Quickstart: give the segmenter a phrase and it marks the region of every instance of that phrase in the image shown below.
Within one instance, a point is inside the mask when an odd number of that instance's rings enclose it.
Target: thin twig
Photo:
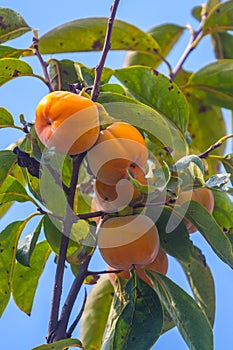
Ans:
[[[110,12],[110,16],[108,20],[108,24],[103,48],[99,63],[98,64],[96,68],[96,71],[94,83],[92,91],[91,98],[93,101],[97,101],[99,94],[100,88],[100,84],[102,72],[104,67],[107,56],[108,53],[111,47],[111,38],[114,21],[120,0],[115,0],[112,5],[111,8]]]
[[[170,76],[170,77],[173,82],[176,76],[182,68],[184,63],[193,49],[195,48],[198,42],[197,39],[200,35],[202,32],[204,24],[208,14],[206,11],[204,11],[201,22],[198,29],[196,31],[192,31],[190,40],[184,52]]]
[[[35,54],[37,56],[40,63],[46,80],[45,82],[48,87],[51,93],[54,89],[51,83],[47,68],[47,64],[43,59],[39,50],[38,43],[39,45],[39,40],[35,35],[33,38],[33,42],[32,42]]]
[[[80,320],[84,310],[86,304],[87,296],[87,292],[85,287],[84,294],[84,298],[82,306],[77,316],[74,321],[71,325],[67,332],[67,338],[71,338],[72,335],[79,321]]]
[[[223,137],[215,143],[208,148],[207,150],[200,154],[198,156],[203,159],[208,157],[209,153],[211,152],[222,145],[227,139],[233,138],[233,134],[231,134]]]
[[[50,343],[54,342],[54,339],[62,339],[66,337],[66,332],[63,334],[58,334],[57,329],[58,323],[58,319],[62,290],[64,271],[67,249],[68,249],[69,237],[72,225],[74,222],[74,217],[72,209],[73,207],[75,192],[80,167],[85,154],[85,153],[73,157],[73,168],[71,181],[69,190],[69,194],[67,198],[67,208],[66,215],[64,219],[63,229],[63,233],[61,239],[60,249],[59,253],[54,285],[52,302],[50,316],[49,326],[48,333],[47,342]]]

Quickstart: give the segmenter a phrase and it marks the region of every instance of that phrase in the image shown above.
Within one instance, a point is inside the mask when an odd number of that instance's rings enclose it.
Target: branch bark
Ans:
[[[110,16],[108,20],[108,24],[103,48],[99,63],[96,67],[96,71],[94,83],[92,91],[91,98],[93,101],[97,101],[99,95],[100,89],[100,84],[102,73],[108,53],[111,47],[111,38],[113,26],[117,10],[120,0],[115,0],[111,7],[110,14]]]

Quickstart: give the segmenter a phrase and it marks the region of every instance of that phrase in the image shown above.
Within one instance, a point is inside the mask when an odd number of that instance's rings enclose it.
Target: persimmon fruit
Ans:
[[[181,205],[190,201],[190,200],[198,202],[200,204],[205,207],[210,214],[212,214],[214,209],[214,197],[212,192],[210,189],[203,187],[205,188],[197,188],[189,191],[185,191],[181,193],[180,193],[176,201],[176,204]],[[196,227],[189,221],[185,218],[184,217],[184,221],[187,229],[189,233],[193,233],[197,231]]]
[[[60,153],[73,155],[82,153],[90,149],[95,143],[99,135],[99,122],[98,109],[95,103],[91,100],[87,98],[68,91],[55,91],[48,94],[41,99],[37,106],[36,111],[35,129],[38,136],[41,141],[45,146],[50,148],[53,147],[56,152]]]
[[[100,253],[107,264],[117,269],[128,270],[135,266],[147,265],[154,260],[158,253],[160,245],[159,237],[157,229],[153,221],[145,215],[141,215],[133,215],[117,217],[113,217],[106,220],[99,226],[97,241]]]
[[[143,137],[139,131],[133,126],[127,123],[121,122],[115,122],[100,132],[99,137],[94,147],[87,153],[87,159],[91,170],[96,177],[102,182],[108,185],[115,185],[119,180],[125,176],[126,169],[129,168],[130,164],[135,164],[139,167],[143,168],[147,161],[148,157],[148,151]]]
[[[97,178],[95,181],[94,186],[95,193],[99,203],[103,210],[113,210],[121,207],[128,206],[132,200],[136,200],[141,194],[139,189],[137,188],[130,182],[127,170],[129,170],[133,175],[134,179],[138,181],[141,185],[147,185],[148,182],[145,176],[145,172],[141,168],[134,164],[130,164],[128,168],[126,168],[124,173],[121,178],[116,185],[109,185],[102,182]]]
[[[156,257],[153,262],[143,267],[141,266],[136,266],[135,270],[137,275],[148,284],[152,287],[153,287],[153,285],[144,268],[146,268],[153,271],[158,272],[164,275],[166,275],[168,268],[168,258],[166,253],[161,249],[160,248],[158,254]],[[127,279],[131,278],[130,277],[130,272],[129,270],[125,270],[115,274],[117,273],[109,273],[109,279],[113,286],[114,285],[116,280],[116,275],[117,275],[122,278]],[[108,270],[113,270],[115,269],[110,266],[108,266]]]

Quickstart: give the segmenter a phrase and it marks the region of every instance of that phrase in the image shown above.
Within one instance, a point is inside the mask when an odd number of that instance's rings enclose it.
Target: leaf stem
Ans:
[[[99,63],[96,67],[96,71],[94,83],[91,95],[91,99],[94,101],[97,101],[99,95],[100,89],[100,85],[101,77],[104,66],[107,56],[108,53],[111,47],[111,38],[114,21],[120,0],[115,0],[112,5],[110,11],[110,16],[108,20],[107,30],[106,32],[104,44],[102,52]]]

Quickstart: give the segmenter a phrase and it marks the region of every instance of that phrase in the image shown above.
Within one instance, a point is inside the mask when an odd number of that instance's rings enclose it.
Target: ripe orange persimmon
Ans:
[[[144,139],[138,130],[133,126],[127,123],[121,122],[116,122],[107,127],[106,129],[101,131],[96,145],[88,152],[87,157],[90,168],[95,176],[102,182],[108,185],[115,185],[120,179],[124,177],[126,170],[131,164],[135,164],[141,168],[146,164],[148,157],[148,151]]]
[[[56,152],[71,155],[82,153],[92,147],[96,141],[99,135],[99,119],[97,106],[93,101],[85,97],[66,91],[55,91],[44,96],[37,106],[36,111],[35,129],[40,140],[47,147],[54,147]]]
[[[116,185],[109,185],[102,182],[97,178],[94,185],[95,193],[99,203],[103,210],[112,210],[129,205],[131,201],[137,199],[140,195],[140,190],[135,187],[130,181],[128,176],[127,169],[125,169],[125,173]],[[135,179],[141,183],[142,185],[146,185],[148,182],[146,178],[143,170],[134,164],[130,164],[129,169],[132,173]]]
[[[158,232],[156,227],[151,219],[144,215],[131,215],[127,216],[117,217],[110,218],[103,222],[100,227],[98,233],[97,241],[100,252],[107,264],[117,269],[128,270],[135,266],[146,265],[152,262],[158,254],[160,244]]]
[[[144,271],[144,267],[150,270],[158,272],[162,274],[166,275],[168,268],[168,259],[166,253],[161,249],[160,248],[158,254],[156,257],[153,262],[143,267],[141,266],[136,266],[135,270],[138,276],[147,283],[151,286],[153,287],[152,281],[150,279],[147,275],[145,269]],[[130,277],[130,272],[131,271],[127,270],[126,271],[122,271],[117,274],[122,278],[127,279],[131,278]],[[116,274],[112,273],[109,273],[109,278],[112,284],[113,286],[116,280]],[[108,268],[110,271],[115,269],[113,269],[110,265]]]
[[[210,214],[212,214],[214,209],[214,197],[212,193],[212,191],[207,188],[197,188],[190,191],[187,191],[180,193],[177,199],[176,204],[181,205],[184,203],[187,203],[187,206],[190,200],[196,201],[207,209]],[[185,218],[184,221],[186,226],[189,233],[192,233],[197,231],[196,227],[189,221]]]

